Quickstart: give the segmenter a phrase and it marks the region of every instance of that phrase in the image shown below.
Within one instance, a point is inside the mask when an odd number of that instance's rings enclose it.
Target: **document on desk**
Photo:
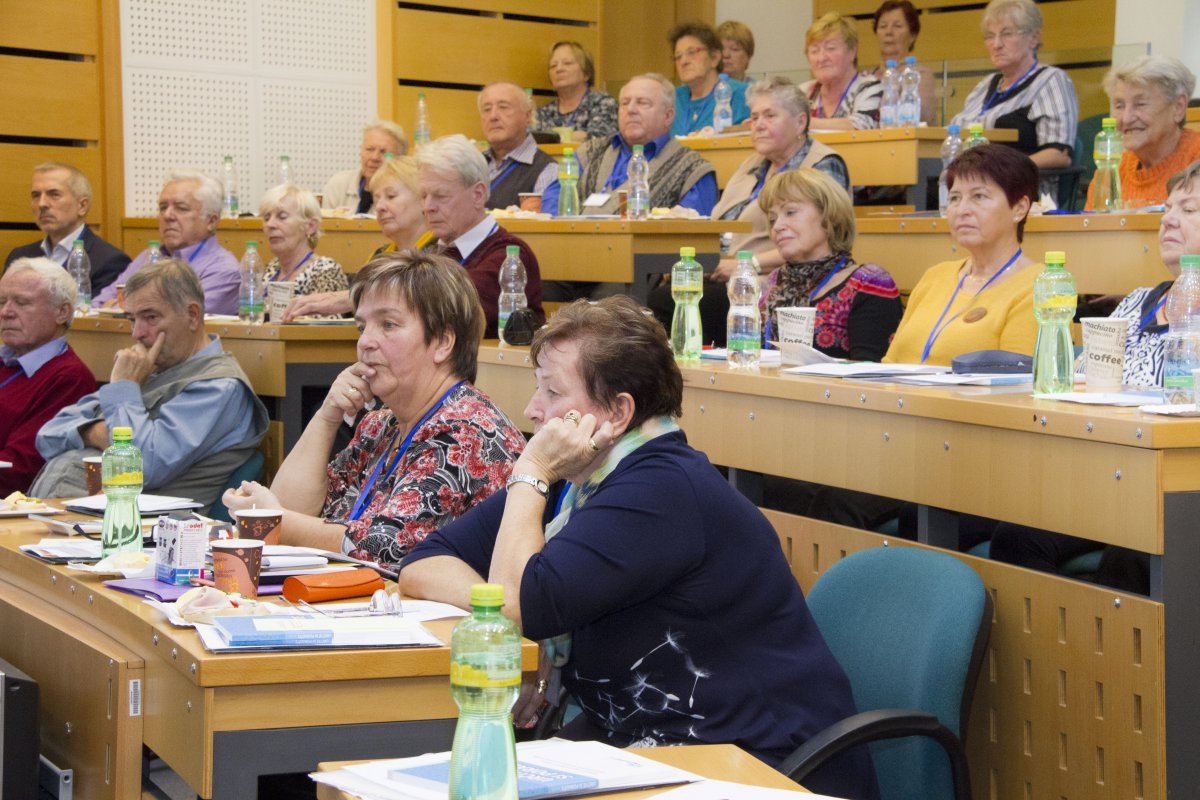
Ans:
[[[1034,394],[1035,399],[1041,399],[1092,405],[1103,405],[1135,407],[1162,401],[1162,392],[1159,388],[1150,390],[1138,390],[1107,392],[1094,392],[1078,391],[1058,393]]]
[[[144,515],[151,514],[155,515],[172,511],[201,508],[201,505],[188,498],[165,496],[143,493],[138,496],[139,512]],[[106,495],[99,494],[67,500],[64,504],[66,509],[79,513],[98,515],[103,515],[106,507]]]
[[[817,363],[781,369],[781,373],[788,374],[828,377],[869,379],[884,379],[912,375],[950,373],[949,367],[923,364],[887,364],[872,362],[837,362],[833,363]]]
[[[269,650],[298,650],[360,648],[439,647],[445,644],[416,620],[392,615],[357,617],[338,617],[314,615],[307,624],[307,628],[328,631],[330,635],[323,641],[315,641],[318,637],[296,635],[294,643],[256,644],[232,644],[215,625],[197,624],[195,628],[205,648],[217,653]],[[263,641],[274,641],[273,634],[278,633],[281,619],[287,619],[287,615],[270,615],[265,617],[240,617],[244,620],[263,620]],[[292,626],[299,630],[293,621]]]
[[[955,373],[922,374],[893,376],[891,380],[897,383],[920,386],[1003,386],[1027,384],[1032,384],[1032,373]]]
[[[739,800],[802,800],[839,800],[830,796],[808,793],[798,789],[794,790],[770,788],[719,780],[703,780],[651,796],[648,800],[728,800],[732,798]]]
[[[631,751],[615,748],[600,742],[570,742],[558,739],[517,743],[519,771],[549,775],[560,774],[573,776],[569,784],[576,788],[546,792],[546,782],[523,782],[519,789],[520,798],[573,796],[635,788],[661,786],[703,780],[699,775],[646,758]],[[447,793],[449,752],[442,752],[409,758],[370,762],[348,766],[340,770],[310,774],[314,780],[371,800],[445,800]]]

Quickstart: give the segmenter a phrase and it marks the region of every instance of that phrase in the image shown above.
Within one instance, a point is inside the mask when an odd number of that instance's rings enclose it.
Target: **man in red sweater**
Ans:
[[[0,383],[0,461],[10,463],[12,467],[0,468],[0,496],[26,490],[44,463],[34,443],[40,427],[59,411],[97,388],[93,374],[67,344],[66,333],[73,319],[76,288],[69,274],[55,262],[42,258],[18,258],[10,264],[0,279]]]

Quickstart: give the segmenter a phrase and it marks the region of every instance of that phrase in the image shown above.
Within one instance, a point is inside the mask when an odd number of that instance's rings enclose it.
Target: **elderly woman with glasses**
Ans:
[[[1078,100],[1071,80],[1062,69],[1039,63],[1038,56],[1043,22],[1041,12],[1032,0],[991,0],[985,10],[981,25],[987,50],[997,72],[982,79],[968,95],[963,109],[952,121],[964,129],[972,123],[981,123],[986,128],[1015,129],[1019,138],[1012,146],[1029,156],[1040,169],[1070,166],[1078,122]]]

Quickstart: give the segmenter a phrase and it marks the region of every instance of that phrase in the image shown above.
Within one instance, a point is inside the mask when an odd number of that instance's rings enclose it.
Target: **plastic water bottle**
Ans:
[[[566,147],[564,151],[559,170],[559,179],[560,187],[558,217],[565,217],[579,216],[580,211],[580,201],[578,189],[578,182],[580,174],[579,164],[574,155],[574,148]]]
[[[1164,356],[1164,374],[1163,383],[1167,403],[1193,403],[1193,385],[1192,370],[1200,367],[1200,255],[1183,255],[1180,260],[1181,272],[1168,293],[1165,308],[1169,331],[1163,340]]]
[[[883,93],[880,106],[880,128],[897,128],[899,97],[899,77],[894,59],[887,59],[885,66],[885,70],[881,81],[883,85]]]
[[[733,126],[733,118],[732,105],[733,91],[726,73],[720,73],[717,83],[713,91],[714,99],[714,105],[713,128],[716,133],[721,133],[727,128]]]
[[[75,316],[82,316],[91,312],[92,296],[90,273],[91,269],[90,260],[84,248],[84,241],[80,239],[74,239],[72,248],[67,260],[67,269],[76,284]]]
[[[1045,255],[1046,268],[1036,277],[1034,285],[1034,313],[1039,325],[1034,355],[1033,386],[1035,393],[1055,393],[1068,392],[1073,389],[1074,369],[1074,351],[1069,327],[1075,313],[1077,298],[1076,282],[1072,274],[1065,269],[1065,253],[1061,251],[1047,251]]]
[[[759,306],[759,280],[752,253],[748,251],[738,251],[736,267],[727,284],[729,303],[726,333],[727,363],[734,368],[757,368],[760,359],[761,345],[761,322]]]
[[[948,192],[947,171],[950,165],[960,152],[964,150],[964,144],[959,134],[960,130],[958,125],[952,124],[947,127],[948,135],[942,145],[940,153],[943,168],[939,177],[939,214],[945,218],[948,205]]]
[[[290,184],[292,181],[290,157],[287,155],[281,155],[279,158],[278,175],[280,185]]]
[[[264,321],[266,282],[262,261],[258,253],[256,241],[247,241],[244,255],[241,261],[238,312],[239,319],[243,322],[260,324]]]
[[[628,167],[627,217],[631,219],[643,220],[649,217],[651,205],[650,197],[649,174],[650,170],[648,162],[644,155],[643,145],[635,143]]]
[[[516,245],[507,245],[506,250],[506,258],[499,271],[498,327],[501,340],[512,345],[505,335],[505,329],[511,314],[527,306],[525,291],[527,278],[525,269],[520,258],[520,248]]]
[[[921,102],[919,89],[920,75],[916,65],[916,58],[910,55],[905,60],[905,64],[900,72],[899,79],[900,86],[897,118],[899,127],[916,127],[921,120]]]
[[[163,256],[161,248],[161,242],[158,240],[150,240],[148,246],[147,263],[151,263],[159,261],[163,259]]]
[[[983,128],[982,123],[971,123],[968,128],[969,134],[967,139],[964,144],[963,149],[968,149],[990,143],[983,134]]]
[[[460,709],[450,757],[449,800],[518,800],[514,733],[511,710],[519,694],[521,677],[521,653],[520,634],[514,622],[502,614],[504,587],[494,584],[474,584],[470,592],[471,616],[460,621],[452,631],[450,680],[452,696]]]
[[[118,425],[112,429],[112,444],[103,452],[101,468],[103,493],[107,496],[101,535],[101,556],[107,557],[115,553],[127,551],[140,551],[142,547],[141,524],[137,501],[143,487],[143,461],[140,449],[132,443],[132,428]]]
[[[417,96],[416,113],[416,119],[414,129],[414,147],[419,147],[424,144],[427,144],[431,139],[431,132],[428,114],[426,99],[424,92],[419,92]]]
[[[223,161],[223,205],[222,216],[229,218],[238,218],[239,209],[237,175],[232,155],[225,155]]]
[[[1115,129],[1115,119],[1106,116],[1102,121],[1102,127],[1095,137],[1093,152],[1096,168],[1093,186],[1093,210],[1097,212],[1110,212],[1122,210],[1121,189],[1119,173],[1119,166],[1123,153],[1123,138]]]
[[[703,268],[695,259],[695,247],[680,247],[680,260],[673,265],[671,276],[671,294],[675,304],[671,328],[671,346],[676,360],[699,360],[702,348],[702,331],[699,304],[703,289]]]

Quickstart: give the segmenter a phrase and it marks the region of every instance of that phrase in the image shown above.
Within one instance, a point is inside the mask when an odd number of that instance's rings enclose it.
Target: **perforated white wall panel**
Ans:
[[[278,182],[279,155],[290,156],[293,181],[319,191],[332,173],[357,165],[362,126],[376,117],[375,52],[375,7],[372,0],[207,0],[189,5],[175,0],[121,0],[125,176],[125,213],[130,216],[155,215],[163,176],[174,168],[197,169],[220,179],[223,155],[235,157],[242,208],[256,211],[261,193]]]

